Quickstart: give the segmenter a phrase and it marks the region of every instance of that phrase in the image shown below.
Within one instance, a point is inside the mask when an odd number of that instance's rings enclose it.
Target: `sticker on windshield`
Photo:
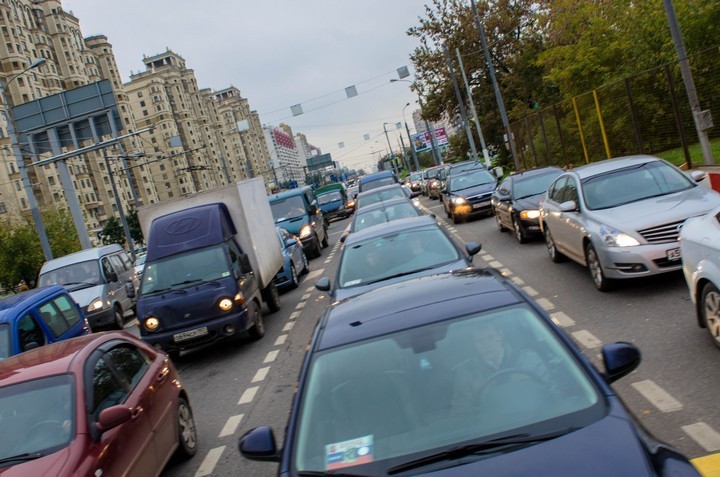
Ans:
[[[354,280],[353,280],[343,283],[343,286],[346,287],[355,285],[361,283],[362,280],[360,279],[356,279]]]
[[[224,272],[222,273],[222,277],[226,277],[230,276],[230,272],[228,271],[229,272]]]
[[[373,435],[370,435],[325,446],[326,456],[326,470],[331,470],[363,464],[369,463],[373,461]]]

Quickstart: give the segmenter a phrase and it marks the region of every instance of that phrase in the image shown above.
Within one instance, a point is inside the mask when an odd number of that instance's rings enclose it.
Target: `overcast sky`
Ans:
[[[413,134],[412,111],[418,108],[416,96],[410,92],[408,83],[390,83],[390,78],[397,78],[396,68],[407,66],[413,72],[408,56],[419,43],[405,34],[408,28],[419,24],[418,17],[423,16],[425,0],[275,0],[207,0],[203,1],[177,0],[62,0],[63,8],[78,17],[84,37],[104,33],[112,44],[123,82],[128,82],[130,73],[144,70],[143,55],[151,56],[169,49],[185,58],[187,67],[194,70],[200,88],[222,89],[230,85],[237,87],[259,114],[263,124],[287,123],[297,132],[305,133],[309,142],[347,167],[369,167],[374,153],[386,152],[387,145],[382,124],[387,121],[392,149],[399,150],[396,124],[403,120],[403,110],[406,104],[405,117]],[[346,100],[345,88],[355,84],[359,95]],[[293,118],[290,106],[300,103],[305,114]],[[365,133],[372,137],[369,141],[362,140]]]

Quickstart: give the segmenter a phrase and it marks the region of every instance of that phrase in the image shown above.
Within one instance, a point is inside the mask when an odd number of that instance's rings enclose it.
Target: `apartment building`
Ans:
[[[263,129],[266,141],[270,154],[272,168],[276,185],[280,186],[288,182],[296,182],[299,184],[304,184],[305,174],[304,169],[307,165],[306,159],[300,157],[300,152],[293,137],[291,128],[285,124],[280,124],[278,127],[266,126]]]

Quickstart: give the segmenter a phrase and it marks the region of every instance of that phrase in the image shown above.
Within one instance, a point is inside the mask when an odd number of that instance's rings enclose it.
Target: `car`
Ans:
[[[348,198],[347,207],[353,214],[356,207],[356,198],[359,192],[359,186],[352,186],[347,188],[347,194]]]
[[[434,217],[429,215],[400,219],[374,226],[348,235],[343,245],[333,287],[327,277],[320,278],[315,285],[318,290],[327,291],[334,300],[342,300],[368,291],[388,283],[406,280],[413,277],[451,270],[467,268],[472,264],[473,256],[481,250],[481,244],[474,242],[467,242],[464,251],[438,223]]]
[[[410,199],[409,189],[399,184],[393,184],[375,188],[369,191],[359,193],[356,199],[356,209],[359,210],[363,207],[383,201],[389,200],[395,198],[403,198]]]
[[[549,186],[564,170],[559,167],[546,167],[528,170],[512,174],[503,180],[491,196],[492,209],[500,231],[512,230],[515,238],[521,244],[527,242],[531,237],[542,236],[539,221],[539,202],[546,192]]]
[[[385,223],[404,218],[423,215],[423,212],[411,202],[404,198],[397,197],[392,199],[368,205],[358,212],[350,223],[340,240],[344,242],[348,234],[376,225]]]
[[[65,288],[59,285],[33,289],[5,297],[0,300],[0,361],[4,360],[13,355],[55,342],[91,333],[90,327],[81,310]]]
[[[314,193],[316,198],[325,218],[328,222],[336,218],[346,218],[352,213],[352,209],[348,208],[347,204],[348,200],[347,189],[343,183],[333,183],[315,189]]]
[[[133,262],[133,267],[137,276],[141,278],[144,267],[144,264],[147,257],[147,253],[142,253],[144,254],[137,255],[136,258],[135,262]]]
[[[642,359],[638,348],[627,342],[606,343],[602,348],[604,369],[600,373],[543,309],[514,284],[495,270],[471,269],[416,278],[378,288],[358,296],[330,304],[316,326],[300,372],[281,449],[277,446],[273,430],[268,426],[253,427],[240,438],[239,449],[244,458],[279,463],[278,475],[289,477],[308,475],[456,475],[639,476],[699,476],[687,458],[671,447],[653,438],[629,412],[609,384],[635,370]]]
[[[286,229],[291,233],[298,236],[302,242],[306,255],[310,258],[321,257],[322,249],[329,246],[327,229],[329,225],[318,205],[317,200],[310,186],[304,186],[269,196],[269,202],[276,225]]]
[[[422,172],[418,172],[414,172],[408,175],[405,180],[405,184],[411,191],[413,198],[421,194],[422,184]]]
[[[435,181],[438,174],[444,167],[443,165],[439,165],[428,168],[423,171],[424,172],[422,190],[422,194],[430,198],[440,198],[439,188],[438,190],[437,187],[440,184],[436,181]],[[436,184],[433,189],[432,184]]]
[[[447,217],[452,219],[456,224],[466,220],[470,217],[478,215],[487,215],[492,213],[491,196],[497,185],[497,179],[484,168],[480,168],[454,174],[448,177],[446,188],[441,191],[443,204]]]
[[[720,194],[697,183],[706,175],[700,171],[692,171],[692,178],[665,160],[647,155],[638,155],[605,160],[566,171],[551,184],[540,206],[541,224],[549,257],[554,263],[569,258],[588,268],[596,289],[603,291],[611,290],[616,280],[649,276],[680,270],[682,263],[678,240],[680,227],[688,218],[702,215],[720,205]]]
[[[182,459],[193,457],[197,450],[197,433],[188,395],[172,362],[165,353],[122,331],[112,331],[73,338],[23,353],[0,362],[0,466],[0,474],[32,476],[48,475],[90,477],[102,475],[158,475],[172,456]]]
[[[369,174],[361,177],[358,184],[360,193],[364,192],[387,185],[400,183],[392,171],[380,171],[380,172]]]
[[[285,228],[276,227],[277,233],[284,259],[284,264],[282,269],[275,275],[274,279],[276,287],[294,289],[299,286],[299,274],[306,274],[310,271],[308,261],[303,249],[302,244],[298,237],[289,233]]]
[[[473,169],[486,169],[484,164],[476,160],[468,160],[456,163],[444,164],[437,176],[437,180],[439,181],[439,186],[440,191],[446,188],[447,183],[447,179],[450,175]]]
[[[73,298],[81,307],[85,316],[93,330],[111,327],[123,329],[126,315],[136,314],[137,296],[139,285],[139,279],[127,253],[118,243],[79,251],[62,257],[47,261],[41,266],[37,285],[41,287],[53,284],[59,284],[67,288]]]
[[[715,345],[720,348],[720,206],[704,216],[689,219],[685,222],[680,231],[680,246],[683,268],[683,273],[687,283],[699,326],[707,329]]]

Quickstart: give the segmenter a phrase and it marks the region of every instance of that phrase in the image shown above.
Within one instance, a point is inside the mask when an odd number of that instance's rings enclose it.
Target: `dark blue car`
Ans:
[[[674,449],[650,436],[631,416],[609,384],[634,370],[640,363],[640,351],[631,343],[617,342],[602,347],[604,371],[598,371],[540,306],[497,272],[474,269],[422,277],[385,286],[329,306],[316,327],[301,370],[282,449],[277,448],[273,432],[268,426],[252,429],[240,439],[240,452],[249,459],[279,462],[279,476],[325,475],[552,476],[699,476],[691,463]]]
[[[58,341],[90,333],[90,328],[80,308],[63,286],[53,285],[26,291],[0,299],[0,361],[16,354]]]

